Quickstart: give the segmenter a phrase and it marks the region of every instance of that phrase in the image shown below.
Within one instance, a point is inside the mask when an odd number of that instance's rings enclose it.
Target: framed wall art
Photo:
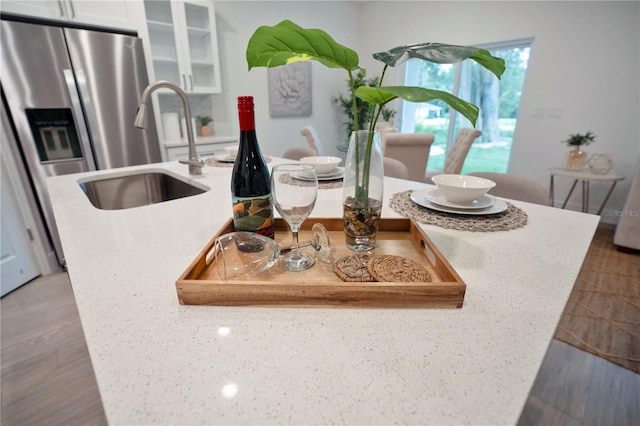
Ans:
[[[311,68],[311,62],[298,62],[290,64],[268,69],[269,101],[270,117],[293,116],[310,116],[312,112]]]

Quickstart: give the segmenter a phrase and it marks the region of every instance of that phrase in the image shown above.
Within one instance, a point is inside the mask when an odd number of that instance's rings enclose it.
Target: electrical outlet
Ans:
[[[537,119],[541,119],[545,118],[546,110],[543,108],[537,108],[532,110],[532,118]]]
[[[551,108],[549,111],[548,118],[551,119],[560,119],[563,111],[562,108]]]

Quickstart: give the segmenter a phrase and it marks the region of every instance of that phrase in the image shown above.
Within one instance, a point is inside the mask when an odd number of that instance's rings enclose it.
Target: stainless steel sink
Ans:
[[[106,210],[119,210],[149,205],[201,194],[211,189],[196,182],[190,183],[176,175],[171,175],[165,171],[149,170],[144,170],[124,175],[117,174],[110,175],[84,181],[79,181],[80,186],[92,204],[96,208]]]

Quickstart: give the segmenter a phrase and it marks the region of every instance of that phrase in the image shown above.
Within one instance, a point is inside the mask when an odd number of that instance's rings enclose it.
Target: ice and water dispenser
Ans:
[[[81,147],[75,127],[71,109],[65,108],[51,108],[47,109],[25,109],[26,114],[41,163],[78,159],[83,158]]]

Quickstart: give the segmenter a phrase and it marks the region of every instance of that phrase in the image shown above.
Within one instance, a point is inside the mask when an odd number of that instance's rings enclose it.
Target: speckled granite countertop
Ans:
[[[230,168],[205,167],[203,177],[188,177],[186,165],[169,163],[49,178],[48,182],[74,293],[109,424],[514,424],[518,419],[598,223],[598,216],[516,202],[528,215],[528,225],[511,231],[479,232],[448,230],[433,226],[422,226],[468,286],[462,309],[338,309],[183,306],[178,303],[174,282],[231,214]],[[91,205],[77,183],[80,178],[146,168],[164,169],[212,188],[204,194],[154,205],[119,211],[98,210]],[[312,217],[341,217],[341,189],[321,190]],[[421,189],[429,186],[389,178],[385,185],[384,217],[398,216],[387,204],[392,194],[409,189]],[[269,166],[282,162],[276,158]]]

